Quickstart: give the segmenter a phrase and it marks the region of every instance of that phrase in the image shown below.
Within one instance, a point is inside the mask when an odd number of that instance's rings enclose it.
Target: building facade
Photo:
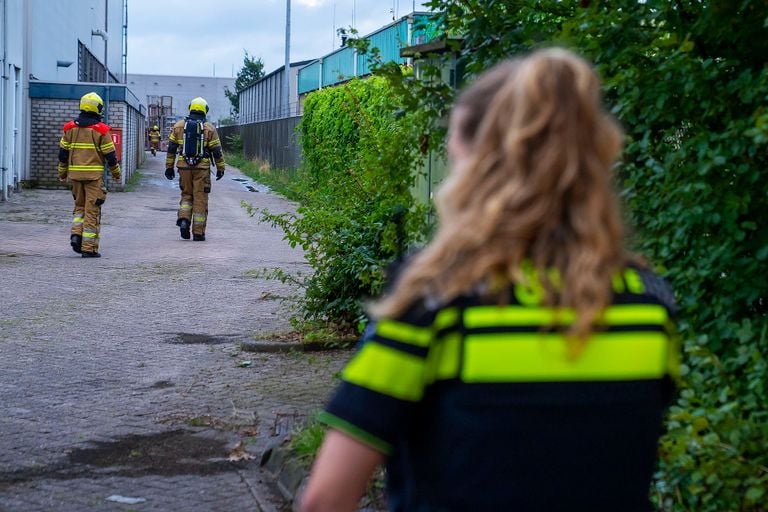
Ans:
[[[0,199],[6,200],[9,194],[18,187],[23,175],[25,160],[26,136],[28,132],[24,118],[26,101],[24,95],[25,73],[24,52],[25,40],[23,26],[25,6],[22,0],[0,0],[0,46],[0,55],[2,67],[0,71],[0,186],[1,190]]]
[[[32,159],[33,150],[31,142],[52,135],[57,144],[62,123],[77,114],[77,105],[64,107],[58,114],[51,110],[39,117],[33,116],[33,102],[41,98],[33,98],[30,84],[38,84],[119,83],[124,81],[126,68],[127,0],[83,0],[71,1],[29,0],[0,0],[0,54],[2,69],[0,78],[0,199],[6,199],[25,182],[47,184],[50,180],[42,179],[41,174],[50,171],[39,158]],[[134,159],[126,158],[128,176],[144,156]],[[56,136],[50,134],[50,127],[60,122]],[[87,90],[98,90],[94,85]],[[141,116],[141,107],[136,112]]]
[[[27,0],[22,2],[27,10],[26,24],[26,45],[28,49],[27,71],[32,80],[64,82],[104,82],[124,83],[124,69],[125,38],[127,34],[127,0],[85,0],[69,1]]]
[[[197,97],[202,97],[208,102],[209,108],[208,120],[216,124],[232,116],[232,105],[224,93],[227,88],[234,92],[234,85],[235,79],[231,77],[207,77],[139,74],[128,74],[126,84],[148,109],[148,122],[150,126],[156,124],[163,128],[163,139],[167,138],[168,129],[177,120],[182,118],[188,114],[188,107],[191,100]]]

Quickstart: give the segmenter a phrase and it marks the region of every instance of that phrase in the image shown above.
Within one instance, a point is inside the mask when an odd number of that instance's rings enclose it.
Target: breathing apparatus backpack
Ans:
[[[193,167],[198,165],[205,156],[204,126],[203,121],[187,118],[184,125],[184,129],[182,149],[182,155],[185,161],[188,165]]]

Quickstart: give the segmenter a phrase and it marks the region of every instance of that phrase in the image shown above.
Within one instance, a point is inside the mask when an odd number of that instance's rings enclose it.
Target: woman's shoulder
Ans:
[[[627,266],[620,277],[620,280],[614,279],[614,292],[621,293],[631,293],[644,296],[652,299],[658,302],[665,307],[672,313],[676,312],[677,307],[673,289],[669,282],[658,273],[648,266],[635,263],[627,264]]]

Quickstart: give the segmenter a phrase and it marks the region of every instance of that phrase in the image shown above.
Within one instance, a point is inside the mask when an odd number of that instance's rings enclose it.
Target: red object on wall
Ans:
[[[116,153],[116,157],[119,163],[122,161],[122,128],[111,128],[111,133],[110,133],[112,141],[115,147]]]

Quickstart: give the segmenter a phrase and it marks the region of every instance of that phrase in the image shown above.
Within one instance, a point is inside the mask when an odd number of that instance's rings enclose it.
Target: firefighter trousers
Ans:
[[[179,180],[181,192],[181,198],[178,213],[178,221],[185,219],[190,222],[193,234],[201,235],[205,234],[208,212],[208,198],[211,188],[210,169],[201,170],[193,169],[179,169]]]
[[[99,178],[95,180],[72,180],[72,194],[75,202],[71,233],[82,237],[82,252],[98,252],[100,237],[101,206],[105,201],[107,192],[103,185],[103,179]]]

